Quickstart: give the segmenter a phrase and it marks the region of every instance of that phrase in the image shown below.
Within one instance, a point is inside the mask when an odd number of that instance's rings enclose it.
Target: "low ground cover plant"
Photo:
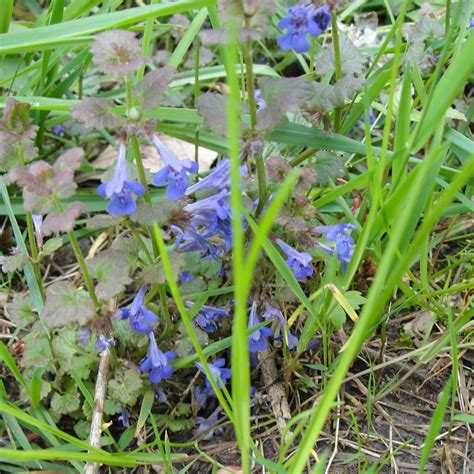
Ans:
[[[471,129],[473,56],[472,7],[468,2],[291,2],[271,0],[186,0],[168,3],[55,1],[7,2],[0,14],[0,108],[0,190],[2,194],[2,319],[0,407],[0,468],[1,472],[49,471],[72,472],[383,472],[469,472],[473,420],[470,365],[472,346],[472,201],[474,154]]]

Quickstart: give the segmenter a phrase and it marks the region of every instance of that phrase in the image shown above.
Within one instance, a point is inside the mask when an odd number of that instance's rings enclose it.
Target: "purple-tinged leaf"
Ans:
[[[214,93],[206,93],[198,97],[197,106],[198,112],[204,119],[206,126],[212,130],[216,135],[226,136],[227,132],[227,126],[226,97],[222,95]]]
[[[136,38],[134,33],[122,30],[110,30],[97,35],[94,43],[90,49],[93,54],[93,62],[97,65],[107,74],[116,76],[127,75],[137,70],[144,62],[140,41]]]
[[[49,213],[44,220],[43,227],[43,234],[46,236],[54,233],[67,232],[73,229],[76,220],[85,210],[85,205],[80,202],[72,202],[63,212],[57,213]]]
[[[272,130],[286,120],[286,114],[290,112],[295,112],[304,102],[312,92],[312,84],[308,80],[299,78],[264,78],[259,80],[259,86],[262,98],[267,105],[259,111],[257,117],[257,129],[266,131]]]
[[[174,72],[174,68],[170,66],[167,66],[148,72],[136,86],[136,90],[138,98],[141,104],[141,108],[145,111],[156,108],[160,106],[173,78]]]
[[[106,129],[117,129],[125,124],[124,118],[114,113],[112,109],[114,105],[113,99],[87,98],[73,105],[70,110],[72,118],[89,129],[95,129],[99,130]]]

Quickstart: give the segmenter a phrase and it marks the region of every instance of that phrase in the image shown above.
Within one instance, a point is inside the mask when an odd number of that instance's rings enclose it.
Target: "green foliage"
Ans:
[[[109,382],[109,395],[112,400],[126,406],[133,406],[138,402],[138,397],[142,394],[143,380],[138,371],[133,369],[128,369],[123,366],[118,366],[113,377]]]
[[[58,282],[53,284],[47,288],[45,305],[41,314],[42,318],[49,327],[63,327],[75,324],[84,325],[93,318],[95,314],[95,310],[93,302],[87,297],[80,294],[76,289],[73,283],[69,282]]]

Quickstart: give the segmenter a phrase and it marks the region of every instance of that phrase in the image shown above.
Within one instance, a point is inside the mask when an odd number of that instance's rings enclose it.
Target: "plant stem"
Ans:
[[[69,230],[67,234],[72,245],[75,256],[80,268],[87,289],[90,296],[96,308],[100,308],[100,304],[95,293],[93,282],[88,270],[87,266],[78,241],[73,230]],[[58,198],[54,195],[52,195],[52,199],[55,204],[56,208],[59,212],[63,212],[63,207],[61,203]]]
[[[447,37],[449,32],[450,23],[451,7],[451,0],[447,0],[446,3],[445,25],[445,37]]]
[[[335,71],[336,81],[339,81],[342,77],[342,72],[341,59],[339,39],[338,33],[337,22],[337,18],[335,12],[331,15],[332,34],[333,44],[335,60]],[[337,133],[340,127],[341,110],[338,106],[335,111],[334,124],[334,128]]]
[[[73,230],[67,231],[67,233],[74,251],[75,256],[80,268],[86,287],[93,302],[97,309],[100,305],[97,298],[91,277],[88,270],[78,241]]]
[[[39,260],[39,254],[35,235],[33,222],[32,215],[31,211],[26,210],[26,217],[28,237],[29,242],[30,246],[30,252],[32,259],[32,263],[34,272],[38,285],[40,294],[43,300],[45,300],[45,294],[44,290],[41,276],[41,272]],[[24,158],[23,147],[21,144],[18,148],[18,155],[20,163],[24,166]]]
[[[297,166],[300,164],[315,153],[316,153],[317,150],[313,148],[308,148],[302,152],[298,155],[291,161],[290,160],[290,165],[293,167]]]
[[[199,79],[199,70],[200,48],[200,43],[199,36],[196,36],[194,48],[195,53],[194,72],[194,108],[197,109],[197,103],[199,95],[200,90]],[[199,125],[196,125],[195,136],[195,162],[199,164]],[[197,181],[197,173],[195,178]]]
[[[144,198],[147,203],[151,203],[151,196],[148,187],[146,179],[145,170],[144,168],[139,145],[137,137],[135,135],[131,135],[130,137],[137,167],[140,183],[145,187],[145,191]]]
[[[252,137],[255,135],[257,122],[257,114],[254,93],[255,95],[253,70],[252,51],[252,47],[250,37],[246,42],[244,49],[244,56],[246,69],[247,87],[247,92],[250,114]],[[255,217],[258,218],[264,208],[266,196],[266,181],[265,168],[263,158],[260,154],[254,155],[256,167],[259,198],[257,207],[255,213]]]

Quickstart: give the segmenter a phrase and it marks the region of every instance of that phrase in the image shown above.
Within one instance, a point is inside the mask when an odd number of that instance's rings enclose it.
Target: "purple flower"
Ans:
[[[226,251],[229,250],[231,245],[231,221],[232,211],[229,202],[230,193],[228,189],[224,189],[218,193],[185,206],[184,210],[192,215],[192,223],[194,227],[198,228],[202,227],[211,232],[216,233],[224,237]]]
[[[185,271],[183,271],[181,277],[181,283],[184,283],[188,281],[192,281],[196,279],[195,278],[194,275],[189,272]]]
[[[294,275],[297,280],[301,281],[308,277],[312,276],[314,270],[311,264],[312,257],[309,253],[305,252],[299,252],[290,246],[280,239],[277,239],[276,242],[285,253],[287,256],[286,264],[291,268]]]
[[[222,256],[224,252],[215,244],[209,240],[214,235],[213,231],[206,230],[199,232],[191,227],[188,230],[184,231],[180,228],[173,225],[169,228],[178,234],[175,243],[175,248],[180,252],[184,252],[201,251],[201,258],[210,258],[215,259],[219,256]]]
[[[83,349],[86,349],[89,343],[91,336],[91,332],[89,328],[85,327],[78,329],[76,333],[76,342],[77,346]]]
[[[357,228],[351,224],[337,224],[339,225],[327,226],[315,226],[312,230],[323,234],[328,242],[335,242],[334,248],[318,242],[318,246],[324,250],[332,256],[335,250],[337,254],[337,259],[341,261],[343,271],[345,271],[349,263],[353,253],[354,240],[351,235],[346,232]]]
[[[128,308],[122,308],[121,311],[122,319],[126,319],[129,318],[130,326],[133,331],[141,333],[148,333],[152,331],[153,327],[152,325],[158,320],[157,316],[151,311],[144,307],[145,287],[141,287],[139,291],[132,302],[131,306]]]
[[[216,332],[217,328],[217,322],[223,317],[228,317],[229,313],[227,310],[221,309],[215,307],[203,305],[200,309],[193,321],[195,325],[199,327],[204,331],[208,333]]]
[[[321,31],[318,34],[327,29],[328,25],[331,20],[331,15],[327,4],[325,4],[320,7],[316,9],[310,14],[312,19],[318,26]]]
[[[113,337],[109,338],[103,335],[99,335],[96,342],[95,347],[95,349],[103,355],[110,354],[110,345],[115,345],[115,342]]]
[[[230,186],[230,166],[231,164],[229,159],[225,158],[219,162],[215,168],[205,177],[198,182],[190,186],[186,191],[186,195],[192,194],[198,191],[211,189],[212,190],[219,191],[226,187]]]
[[[283,338],[286,332],[285,340],[287,343],[287,347],[291,350],[297,347],[299,340],[297,336],[290,331],[286,331],[286,322],[283,314],[280,309],[274,307],[268,303],[266,303],[266,307],[263,316],[264,319],[269,320],[274,319],[278,319],[280,323],[280,332]]]
[[[474,25],[474,15],[472,15],[469,20],[467,26],[469,28],[473,27]]]
[[[170,200],[175,201],[179,200],[185,193],[188,187],[188,173],[196,174],[198,170],[198,164],[190,159],[180,160],[167,148],[157,135],[152,135],[152,141],[158,151],[164,166],[163,168],[154,175],[152,181],[154,185],[161,186],[168,182],[167,195]]]
[[[231,370],[224,367],[225,365],[225,358],[218,358],[214,364],[210,363],[208,365],[213,378],[218,388],[222,388],[227,382],[231,377]],[[206,375],[206,390],[213,394],[213,389],[211,384],[209,380]],[[203,365],[197,361],[196,366],[204,375],[205,373]]]
[[[142,196],[145,192],[144,186],[140,183],[129,179],[127,170],[126,155],[126,149],[124,143],[119,143],[118,155],[112,179],[108,183],[103,183],[97,188],[97,192],[100,196],[109,198],[110,200],[107,209],[109,213],[117,216],[122,215],[130,215],[134,213],[136,209],[136,203],[133,195]]]
[[[173,367],[169,362],[175,359],[176,355],[174,352],[167,352],[163,353],[158,347],[153,332],[149,332],[149,336],[150,342],[147,355],[141,362],[140,367],[140,371],[143,373],[148,372],[148,377],[151,382],[155,384],[159,383],[161,380],[170,378],[173,372]]]
[[[61,125],[59,124],[52,127],[52,132],[55,136],[60,137],[64,136],[65,134],[65,128]]]
[[[307,34],[314,36],[318,36],[323,30],[327,28],[329,22],[330,16],[327,5],[316,9],[312,4],[306,5],[300,4],[288,9],[288,15],[280,20],[277,25],[279,29],[287,29],[287,32],[282,36],[278,37],[277,42],[280,48],[285,51],[293,50],[297,53],[301,53],[309,51],[310,45],[307,38]]]
[[[252,333],[249,337],[249,350],[251,353],[264,352],[267,348],[267,337],[274,335],[269,327],[263,327]],[[255,301],[253,301],[249,316],[248,327],[249,329],[252,328],[260,323],[257,313],[257,306]]]
[[[255,103],[257,107],[257,114],[263,110],[267,107],[266,101],[264,99],[261,94],[261,89],[257,88],[256,90],[255,88],[254,97]]]
[[[119,421],[121,421],[123,427],[125,428],[129,428],[130,426],[129,414],[126,408],[124,407],[122,407],[121,414],[118,418]]]
[[[43,219],[42,215],[36,214],[32,214],[32,219],[34,227],[34,233],[36,242],[39,249],[41,249],[43,245],[43,238],[42,229]]]
[[[196,422],[198,426],[196,430],[196,435],[201,435],[206,434],[203,438],[205,440],[210,440],[216,435],[223,433],[224,429],[223,428],[213,429],[218,423],[218,416],[220,409],[219,407],[215,410],[214,410],[208,418],[200,417],[196,417]]]

